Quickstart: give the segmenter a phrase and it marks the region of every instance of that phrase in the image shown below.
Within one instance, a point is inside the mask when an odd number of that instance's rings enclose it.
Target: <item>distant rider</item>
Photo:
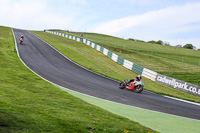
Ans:
[[[136,81],[140,81],[142,78],[141,74],[140,76],[139,74],[138,76],[134,78],[129,81],[128,80],[127,86],[132,82]]]
[[[20,40],[24,40],[24,36],[22,35],[21,34]]]
[[[22,34],[20,38],[19,41],[20,39],[20,43],[21,45],[24,40],[24,36]]]

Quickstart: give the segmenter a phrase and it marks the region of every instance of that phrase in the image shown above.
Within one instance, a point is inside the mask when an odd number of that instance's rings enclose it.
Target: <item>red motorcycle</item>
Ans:
[[[24,38],[20,38],[19,41],[20,39],[20,43],[21,45],[24,40]]]
[[[132,83],[128,84],[128,79],[126,82],[125,80],[119,84],[119,88],[121,89],[125,89],[123,88],[130,90],[131,90],[137,93],[141,93],[143,90],[144,84],[142,81],[138,81],[130,82]]]

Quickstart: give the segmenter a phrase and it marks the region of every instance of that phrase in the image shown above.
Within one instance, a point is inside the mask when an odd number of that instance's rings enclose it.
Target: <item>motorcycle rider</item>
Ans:
[[[130,83],[135,81],[139,81],[143,78],[141,77],[143,76],[139,75],[138,76],[128,81],[127,85],[128,87]]]
[[[19,40],[21,41],[22,40],[23,41],[24,40],[24,36],[22,34]]]
[[[24,36],[22,34],[20,38],[19,41],[20,39],[20,43],[21,45],[24,40]]]
[[[25,36],[21,35],[20,40],[23,39],[25,38],[23,37]]]

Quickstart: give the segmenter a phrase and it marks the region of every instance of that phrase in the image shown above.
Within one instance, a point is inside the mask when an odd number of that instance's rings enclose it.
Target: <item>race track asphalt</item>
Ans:
[[[103,99],[119,103],[137,107],[141,108],[174,115],[200,120],[200,106],[167,98],[147,91],[144,91],[140,94],[125,90],[118,89],[118,82],[102,76],[94,73],[83,68],[77,65],[62,55],[50,46],[45,42],[38,38],[34,35],[26,31],[17,29],[13,29],[16,40],[20,58],[30,69],[42,77],[56,84],[69,89],[92,96]],[[19,39],[22,34],[25,38],[22,45],[19,44]]]

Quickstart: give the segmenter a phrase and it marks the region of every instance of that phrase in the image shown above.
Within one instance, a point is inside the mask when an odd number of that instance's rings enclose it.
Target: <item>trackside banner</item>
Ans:
[[[166,75],[157,74],[156,78],[156,82],[157,82],[161,83],[165,85],[173,88],[176,89],[186,92],[193,95],[198,96],[200,97],[200,86],[189,83],[179,80],[169,77],[165,76]]]

